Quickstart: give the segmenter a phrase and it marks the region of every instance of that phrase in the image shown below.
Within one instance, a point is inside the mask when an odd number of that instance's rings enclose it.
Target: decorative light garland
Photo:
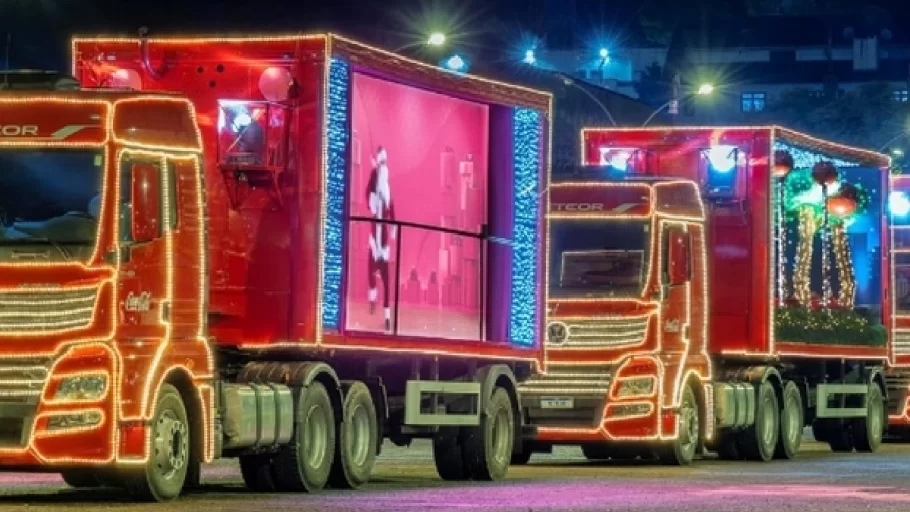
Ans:
[[[835,223],[832,228],[832,241],[836,264],[838,269],[839,285],[838,303],[840,307],[851,308],[854,306],[855,296],[855,279],[851,256],[847,240],[845,227],[843,223]]]
[[[349,64],[334,57],[330,64],[328,85],[327,143],[327,158],[325,164],[325,184],[324,199],[325,203],[323,269],[321,278],[323,283],[322,303],[322,327],[328,330],[338,330],[340,321],[343,267],[345,205],[346,191],[346,175],[349,141],[349,129],[348,95],[350,80]]]
[[[510,308],[510,339],[513,344],[533,347],[538,341],[538,321],[537,312],[540,299],[538,280],[539,271],[540,223],[540,176],[542,148],[541,120],[543,116],[536,110],[516,107],[513,114],[513,229],[512,285]]]
[[[796,259],[796,269],[794,270],[793,281],[794,295],[799,304],[805,307],[810,307],[812,298],[811,285],[811,270],[814,248],[814,238],[819,226],[814,212],[810,209],[804,208],[799,211],[799,238]]]

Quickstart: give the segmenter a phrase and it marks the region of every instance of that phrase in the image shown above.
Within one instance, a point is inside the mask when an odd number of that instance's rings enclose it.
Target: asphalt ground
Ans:
[[[540,511],[687,511],[699,512],[780,511],[895,511],[910,512],[910,445],[886,444],[876,454],[834,454],[824,445],[807,441],[796,460],[764,463],[722,461],[711,458],[700,460],[690,467],[669,467],[649,462],[588,462],[577,448],[558,447],[552,455],[535,455],[528,466],[512,468],[505,482],[445,483],[436,476],[429,443],[419,441],[409,448],[385,447],[370,484],[357,491],[324,491],[318,494],[256,494],[243,489],[236,461],[222,461],[204,468],[204,487],[168,504],[134,504],[119,492],[104,490],[78,491],[67,488],[57,474],[0,474],[0,510],[56,511],[83,510],[195,512],[199,511],[278,512],[286,511],[339,512],[481,511],[485,512]]]

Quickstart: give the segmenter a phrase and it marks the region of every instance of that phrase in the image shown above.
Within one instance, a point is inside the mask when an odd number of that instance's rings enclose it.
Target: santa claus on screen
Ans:
[[[377,274],[382,281],[383,289],[383,301],[386,331],[391,331],[391,321],[389,267],[391,252],[390,240],[394,239],[397,234],[397,226],[384,222],[374,222],[370,233],[369,242],[370,251],[368,275],[370,312],[374,313],[378,296],[377,281]],[[394,221],[394,210],[389,182],[389,173],[386,150],[380,146],[372,160],[372,169],[366,192],[368,205],[373,218],[380,221]]]

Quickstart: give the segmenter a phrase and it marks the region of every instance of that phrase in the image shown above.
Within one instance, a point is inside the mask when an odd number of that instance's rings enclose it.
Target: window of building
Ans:
[[[746,92],[741,94],[741,106],[743,112],[761,112],[765,110],[766,102],[766,94],[763,92]]]
[[[907,89],[899,89],[892,92],[893,96],[893,100],[900,103],[907,103],[909,98]]]

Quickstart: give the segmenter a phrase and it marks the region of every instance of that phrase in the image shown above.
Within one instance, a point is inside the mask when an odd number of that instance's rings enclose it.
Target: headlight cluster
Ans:
[[[655,379],[652,377],[644,377],[638,378],[626,379],[621,382],[617,393],[617,397],[620,398],[643,396],[651,395],[654,391]]]
[[[106,376],[98,375],[84,376],[68,377],[63,379],[58,387],[54,396],[54,400],[96,400],[101,398],[104,394],[106,390],[107,380]]]

